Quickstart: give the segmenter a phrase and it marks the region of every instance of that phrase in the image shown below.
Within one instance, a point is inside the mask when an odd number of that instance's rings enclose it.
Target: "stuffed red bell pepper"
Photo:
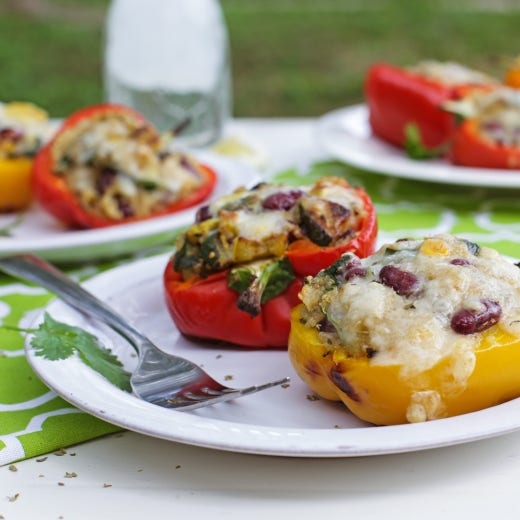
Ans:
[[[453,116],[442,109],[442,104],[449,100],[459,99],[475,89],[490,89],[498,83],[490,77],[456,63],[446,62],[424,61],[413,67],[401,67],[385,63],[379,63],[372,66],[367,73],[365,85],[365,95],[369,113],[369,123],[374,135],[400,148],[406,148],[406,130],[409,125],[414,125],[418,129],[423,145],[428,148],[442,148],[450,141],[453,132],[455,121]]]
[[[457,165],[473,167],[520,170],[520,90],[503,88],[489,93],[472,96],[463,103],[459,103],[461,122],[455,131],[450,152],[450,160]],[[449,108],[457,112],[457,103],[452,103]]]
[[[344,252],[352,251],[364,258],[374,250],[377,231],[375,210],[370,198],[363,189],[351,187],[343,178],[327,177],[319,180],[313,185],[296,188],[266,183],[262,183],[249,190],[242,188],[229,195],[217,199],[198,211],[197,222],[178,238],[175,253],[165,267],[164,283],[167,306],[176,325],[183,334],[247,347],[270,348],[286,347],[290,324],[290,310],[299,302],[298,295],[304,277],[314,274],[334,261]]]
[[[66,119],[54,138],[39,152],[35,160],[33,176],[35,197],[45,209],[70,228],[98,228],[136,221],[173,213],[201,202],[211,194],[216,182],[216,172],[184,153],[169,151],[166,146],[167,142],[142,115],[127,107],[113,104],[101,104],[79,110]]]

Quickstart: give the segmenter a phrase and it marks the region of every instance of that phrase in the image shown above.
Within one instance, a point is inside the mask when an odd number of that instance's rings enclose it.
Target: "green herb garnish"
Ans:
[[[431,148],[427,147],[423,142],[419,127],[414,123],[408,123],[404,129],[405,138],[404,143],[404,149],[409,157],[416,160],[422,160],[436,158],[443,156],[446,152],[446,146],[442,146]]]
[[[31,343],[36,355],[49,360],[64,360],[75,354],[87,365],[100,374],[113,384],[123,390],[131,392],[130,373],[124,370],[122,363],[110,350],[100,344],[98,338],[80,327],[72,326],[55,320],[46,312],[43,321],[37,329],[25,331],[33,333]]]
[[[231,270],[228,280],[228,286],[233,290],[239,293],[237,304],[238,308],[248,313],[253,317],[258,315],[261,311],[261,305],[277,296],[287,289],[287,288],[295,278],[291,263],[286,257],[266,264],[245,266],[237,268]]]

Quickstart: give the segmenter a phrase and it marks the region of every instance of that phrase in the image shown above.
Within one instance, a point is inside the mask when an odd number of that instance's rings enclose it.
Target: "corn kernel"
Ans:
[[[449,248],[447,244],[443,240],[437,239],[425,239],[420,248],[420,253],[430,256],[448,256],[449,252]]]

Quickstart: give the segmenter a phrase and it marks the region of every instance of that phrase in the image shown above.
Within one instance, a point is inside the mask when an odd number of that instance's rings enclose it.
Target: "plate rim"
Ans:
[[[321,146],[335,157],[363,170],[383,175],[426,182],[430,182],[463,186],[478,186],[492,188],[520,188],[520,172],[498,169],[464,167],[451,164],[445,159],[414,160],[409,158],[396,147],[376,137],[371,134],[368,119],[368,107],[364,102],[335,109],[324,114],[318,118],[316,129],[317,139]],[[362,147],[368,144],[372,144],[384,151],[385,155],[376,157],[372,154],[365,153]],[[362,122],[360,130],[364,132],[367,137],[361,137],[350,132],[346,124]],[[347,147],[348,143],[356,146]],[[384,165],[378,162],[384,160]]]
[[[344,458],[410,452],[455,445],[490,438],[520,430],[520,398],[479,411],[455,417],[414,424],[335,429],[331,428],[303,428],[256,425],[194,415],[187,412],[160,408],[145,402],[103,381],[100,397],[90,404],[80,392],[86,387],[85,381],[76,383],[79,388],[65,387],[52,377],[54,372],[77,370],[87,382],[100,383],[102,378],[77,359],[70,358],[62,361],[51,361],[35,356],[28,336],[25,342],[25,351],[28,362],[35,373],[48,387],[70,404],[98,418],[126,429],[154,437],[190,445],[240,453],[275,456],[326,458]],[[109,299],[116,289],[127,288],[144,281],[162,270],[169,254],[161,254],[132,262],[107,270],[87,280],[83,285],[103,299]],[[45,312],[67,305],[56,298],[44,307],[34,320],[32,327],[40,322]],[[159,418],[164,423],[163,429],[156,427]],[[404,442],[411,435],[413,442]]]

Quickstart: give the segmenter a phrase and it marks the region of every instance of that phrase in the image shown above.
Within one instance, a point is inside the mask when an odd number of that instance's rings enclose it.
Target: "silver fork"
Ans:
[[[0,269],[12,276],[38,284],[54,293],[69,305],[84,314],[100,320],[110,327],[128,341],[138,354],[138,364],[131,376],[130,382],[134,394],[144,400],[163,407],[184,410],[194,409],[234,399],[289,382],[289,377],[263,384],[240,389],[229,388],[217,382],[198,366],[189,360],[165,353],[143,334],[107,305],[61,271],[41,258],[33,255],[24,254],[4,257],[0,257]]]

